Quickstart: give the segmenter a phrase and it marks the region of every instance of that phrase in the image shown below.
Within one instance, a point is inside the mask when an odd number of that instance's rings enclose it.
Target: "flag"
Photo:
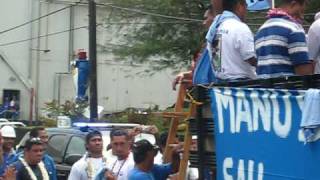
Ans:
[[[246,8],[250,11],[255,11],[268,9],[272,7],[272,1],[270,0],[246,0],[248,7]]]

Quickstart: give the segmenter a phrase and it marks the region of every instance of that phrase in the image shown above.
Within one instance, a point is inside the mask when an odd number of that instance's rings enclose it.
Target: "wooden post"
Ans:
[[[176,137],[177,132],[179,123],[179,117],[175,117],[174,119],[173,117],[170,123],[170,127],[166,144],[164,155],[164,163],[172,162],[171,161],[172,157],[172,149],[169,145],[174,143],[174,141]],[[180,84],[179,90],[178,93],[177,100],[175,105],[174,112],[182,112],[183,110],[184,101],[186,94],[186,88],[184,84]]]

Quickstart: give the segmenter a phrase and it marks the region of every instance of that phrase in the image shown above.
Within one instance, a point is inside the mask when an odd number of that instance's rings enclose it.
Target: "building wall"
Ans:
[[[0,53],[13,68],[17,74],[20,74],[20,79],[25,79],[28,83],[30,80],[30,86],[24,85],[8,67],[2,60],[0,63],[0,93],[2,93],[2,89],[17,89],[21,91],[21,119],[27,119],[29,115],[30,103],[30,88],[35,88],[36,92],[35,105],[36,108],[35,113],[41,114],[44,103],[56,99],[62,103],[66,100],[74,100],[75,94],[75,89],[70,72],[70,60],[74,59],[73,56],[77,49],[88,49],[88,29],[86,28],[54,35],[49,34],[88,25],[88,13],[87,6],[81,5],[73,7],[73,10],[67,9],[12,31],[0,34]],[[109,52],[103,52],[98,47],[98,104],[104,106],[106,111],[115,111],[122,110],[127,107],[145,107],[156,104],[163,108],[172,105],[175,100],[175,93],[171,89],[171,81],[173,77],[170,70],[157,73],[153,76],[139,76],[135,74],[147,67],[146,65],[136,66],[131,66],[122,62],[116,61],[114,56]],[[70,5],[53,0],[46,2],[35,0],[11,0],[2,2],[0,9],[1,20],[0,31],[1,31]],[[103,44],[111,39],[116,41],[112,33],[113,29],[107,29],[99,27],[97,33],[97,40],[98,44]],[[108,10],[102,7],[97,7],[97,21],[102,22],[107,16]],[[50,36],[4,46],[4,43],[46,35]]]

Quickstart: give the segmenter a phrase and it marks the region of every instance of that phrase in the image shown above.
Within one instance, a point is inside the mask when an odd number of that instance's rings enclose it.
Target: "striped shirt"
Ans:
[[[260,78],[266,78],[282,76],[290,75],[294,75],[295,73],[294,67],[298,65],[307,64],[311,62],[308,56],[308,50],[306,42],[306,38],[304,30],[301,25],[289,20],[284,17],[277,17],[275,18],[271,18],[264,23],[261,27],[257,33],[255,37],[255,46],[257,57],[258,62],[257,69],[257,73]]]

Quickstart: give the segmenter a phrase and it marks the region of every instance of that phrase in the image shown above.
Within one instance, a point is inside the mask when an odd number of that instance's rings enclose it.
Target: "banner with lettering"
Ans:
[[[247,4],[247,9],[251,11],[256,11],[268,9],[272,7],[272,0],[246,0]]]
[[[289,91],[283,90],[261,89],[229,88],[213,88],[210,93],[211,99],[211,104],[215,126],[215,136],[217,163],[217,180],[288,180],[292,179],[315,180],[320,180],[320,140],[305,144],[304,141],[304,136],[300,128],[302,113],[304,91]]]

